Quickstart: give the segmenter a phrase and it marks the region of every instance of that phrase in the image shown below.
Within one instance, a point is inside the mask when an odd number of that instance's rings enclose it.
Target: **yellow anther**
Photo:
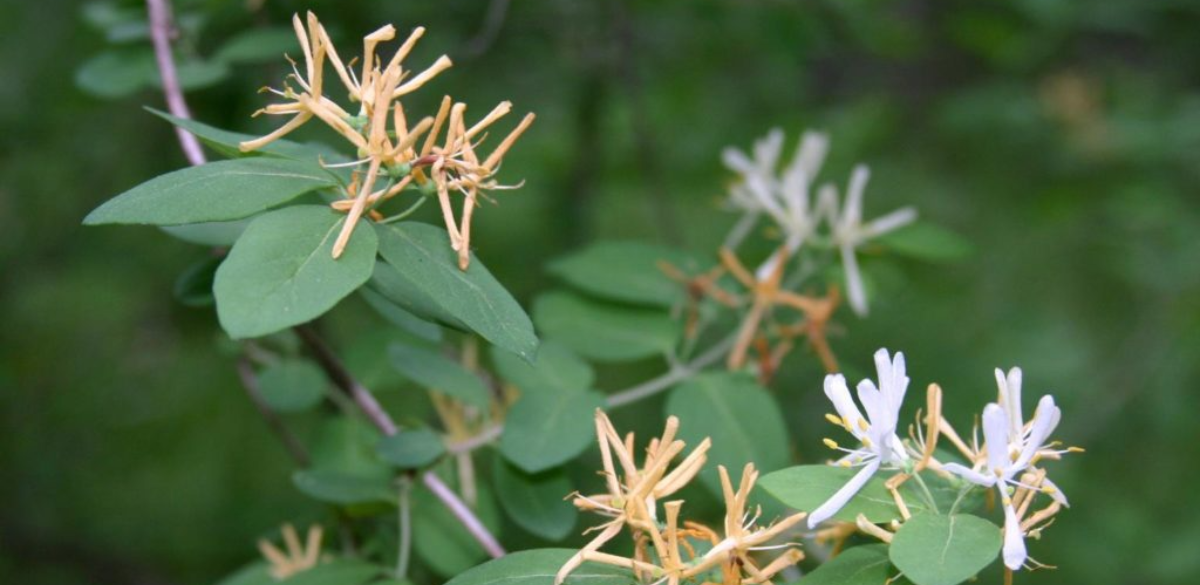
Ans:
[[[1052,486],[1048,486],[1048,485],[1042,487],[1042,492],[1046,494],[1053,494],[1057,492],[1057,490]]]
[[[1072,447],[1068,447],[1066,451],[1070,453],[1081,453],[1085,452],[1085,449],[1081,447],[1073,446]]]
[[[838,449],[838,444],[830,438],[824,438],[823,441],[825,445],[829,448],[834,450]]]
[[[872,446],[872,442],[869,437],[864,436],[861,441],[863,445],[867,447],[867,448],[871,448]]]
[[[865,419],[861,418],[857,419],[858,426],[861,431],[865,432],[869,429],[869,425]]]
[[[851,465],[850,461],[846,460],[842,460],[838,465],[844,468],[849,468]]]
[[[826,420],[837,426],[842,427],[846,426],[845,422],[839,417],[831,413],[827,413],[825,416]]]

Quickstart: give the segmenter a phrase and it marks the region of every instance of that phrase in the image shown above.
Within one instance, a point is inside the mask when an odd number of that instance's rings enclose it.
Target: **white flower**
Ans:
[[[944,464],[944,469],[978,485],[989,487],[995,486],[999,490],[1005,514],[1003,556],[1005,565],[1012,570],[1021,569],[1027,557],[1024,535],[1011,498],[1018,487],[1050,493],[1056,500],[1065,505],[1066,499],[1052,483],[1044,480],[1041,487],[1023,485],[1018,478],[1044,453],[1062,453],[1048,448],[1047,439],[1060,420],[1061,412],[1050,395],[1043,396],[1039,402],[1033,418],[1027,428],[1021,423],[1020,404],[1020,370],[1014,369],[1006,378],[998,370],[997,375],[1003,402],[987,404],[982,415],[986,455],[972,469],[955,463]]]
[[[812,528],[837,513],[866,483],[883,466],[897,467],[908,458],[900,438],[896,435],[899,413],[908,385],[903,354],[898,351],[891,360],[886,349],[880,349],[874,356],[878,373],[879,387],[869,379],[861,381],[857,387],[858,398],[866,411],[865,418],[852,399],[844,377],[837,373],[825,377],[825,392],[837,411],[837,416],[829,418],[841,425],[862,443],[862,448],[848,449],[838,447],[833,441],[826,439],[827,445],[847,453],[837,462],[844,467],[863,466],[860,471],[828,500],[808,516],[808,527]]]
[[[783,130],[773,129],[768,135],[754,143],[753,158],[734,148],[726,148],[721,155],[726,166],[742,176],[742,181],[732,187],[729,200],[734,206],[754,215],[765,213],[775,222],[783,233],[788,254],[795,252],[815,230],[820,218],[810,212],[810,189],[828,151],[828,135],[810,131],[804,133],[791,161],[777,175],[784,139]],[[758,270],[758,276],[761,281],[772,273],[780,256],[777,251]]]
[[[913,207],[904,207],[868,222],[862,222],[862,206],[863,194],[870,175],[869,168],[861,164],[854,167],[840,214],[838,210],[836,189],[830,186],[822,187],[816,216],[828,214],[832,227],[834,243],[839,247],[846,276],[849,304],[858,315],[866,315],[868,311],[866,295],[854,250],[867,241],[899,228],[915,220],[918,214]]]

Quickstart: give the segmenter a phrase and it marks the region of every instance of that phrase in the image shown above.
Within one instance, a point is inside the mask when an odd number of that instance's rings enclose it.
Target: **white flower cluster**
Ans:
[[[958,445],[971,464],[939,463],[930,466],[946,476],[953,475],[975,485],[998,489],[1005,516],[1003,559],[1008,569],[1017,570],[1026,564],[1027,556],[1024,538],[1037,525],[1068,504],[1065,496],[1037,465],[1043,459],[1059,459],[1064,453],[1080,451],[1076,448],[1061,449],[1048,438],[1060,421],[1061,412],[1050,394],[1040,398],[1032,420],[1024,422],[1021,406],[1022,371],[1015,367],[1006,374],[996,369],[999,396],[997,402],[986,405],[982,414],[984,445]],[[862,380],[857,387],[858,398],[866,412],[865,417],[852,399],[844,377],[840,374],[827,375],[824,384],[825,392],[838,414],[828,417],[851,433],[861,444],[860,448],[846,449],[827,439],[828,445],[846,454],[834,464],[862,468],[851,480],[807,518],[810,529],[836,514],[858,493],[872,476],[882,469],[912,473],[914,459],[933,451],[920,445],[905,444],[896,433],[900,410],[908,385],[903,354],[898,351],[892,359],[886,349],[880,349],[874,356],[878,373],[878,386],[871,380]],[[1047,509],[1023,519],[1034,496],[1039,493],[1049,495],[1053,501]],[[936,416],[945,433],[953,431],[938,412]]]
[[[849,302],[856,314],[865,315],[868,310],[866,295],[855,252],[863,243],[914,221],[918,215],[913,207],[905,207],[868,222],[862,221],[862,199],[870,173],[865,165],[858,165],[853,169],[844,199],[839,206],[838,188],[831,183],[823,184],[818,190],[816,205],[812,205],[812,190],[829,148],[829,138],[825,134],[809,131],[804,133],[791,161],[779,171],[784,139],[782,129],[774,129],[755,143],[750,155],[734,148],[726,148],[721,155],[726,166],[740,175],[740,180],[731,187],[729,202],[752,218],[765,214],[780,228],[788,255],[792,254],[813,237],[823,223],[827,226],[829,240],[838,247],[845,272]],[[776,253],[758,270],[760,279],[771,273],[779,257]]]

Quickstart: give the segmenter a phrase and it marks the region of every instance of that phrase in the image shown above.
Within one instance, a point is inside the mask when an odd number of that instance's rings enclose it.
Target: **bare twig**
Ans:
[[[147,0],[150,32],[159,71],[168,108],[171,114],[177,117],[187,119],[191,117],[180,85],[171,47],[171,34],[174,29],[170,7],[167,0]],[[186,158],[193,165],[201,165],[207,162],[199,142],[194,135],[177,126],[175,130]]]
[[[478,57],[486,52],[496,40],[502,27],[510,4],[510,0],[490,0],[482,28],[467,44],[463,52],[463,56],[471,58]]]
[[[246,357],[240,357],[236,366],[241,383],[246,393],[261,415],[263,419],[271,429],[279,438],[291,456],[300,467],[308,467],[310,463],[310,458],[306,449],[299,440],[267,404],[262,396],[257,378],[249,361]]]

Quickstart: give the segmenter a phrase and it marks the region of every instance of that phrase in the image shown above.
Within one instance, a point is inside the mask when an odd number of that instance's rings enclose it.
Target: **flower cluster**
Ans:
[[[596,426],[607,492],[594,496],[575,495],[573,504],[581,510],[599,514],[611,519],[588,530],[600,533],[566,562],[556,574],[555,584],[559,585],[584,562],[597,562],[631,569],[640,580],[675,585],[715,570],[721,571],[722,583],[729,585],[769,583],[773,575],[805,558],[803,553],[791,544],[772,546],[768,544],[804,519],[805,513],[798,513],[766,527],[757,525],[762,510],[749,511],[747,502],[759,474],[752,464],[746,464],[736,491],[726,468],[718,467],[726,508],[722,533],[694,521],[681,521],[682,499],[662,503],[665,519],[659,520],[658,501],[673,494],[690,482],[703,467],[710,442],[707,438],[669,472],[670,464],[687,446],[675,438],[680,422],[674,417],[668,418],[663,434],[649,443],[642,466],[638,467],[634,455],[634,436],[631,432],[622,439],[604,413],[596,410]],[[600,552],[601,547],[627,528],[634,542],[634,555],[628,558]],[[754,555],[756,551],[785,548],[781,555],[761,567]],[[697,552],[697,543],[707,543],[711,548],[702,554]]]
[[[838,247],[846,276],[847,294],[850,306],[861,316],[869,311],[866,295],[855,250],[868,241],[914,221],[917,214],[913,208],[905,207],[868,222],[863,221],[863,197],[870,173],[865,165],[858,165],[853,169],[845,196],[840,205],[837,187],[832,184],[822,184],[817,192],[816,205],[811,204],[816,177],[828,152],[829,142],[827,135],[815,132],[805,132],[791,161],[779,171],[784,141],[783,131],[775,128],[765,137],[757,141],[750,155],[728,147],[721,156],[727,167],[739,174],[739,179],[731,188],[729,198],[730,205],[753,219],[766,214],[782,232],[784,242],[780,250],[758,268],[758,280],[765,280],[788,255],[794,255],[805,243],[819,239]]]
[[[484,158],[477,151],[488,127],[511,111],[511,103],[503,102],[470,127],[465,122],[466,104],[445,97],[435,115],[424,117],[412,125],[400,101],[452,65],[445,55],[416,75],[402,63],[425,32],[423,28],[416,28],[386,63],[376,53],[377,45],[395,39],[396,29],[389,24],[364,37],[361,69],[358,75],[338,54],[327,33],[314,14],[309,11],[306,23],[294,15],[293,25],[305,59],[302,71],[293,60],[293,71],[280,89],[265,89],[285,101],[267,106],[257,113],[292,116],[288,122],[266,136],[239,144],[242,151],[261,149],[316,117],[357,148],[355,179],[346,189],[346,200],[335,202],[332,207],[349,214],[333,248],[333,257],[339,258],[361,216],[413,185],[428,193],[436,191],[453,250],[458,251],[460,267],[465,270],[470,258],[471,219],[480,197],[486,197],[486,191],[513,187],[500,185],[494,177],[505,154],[532,122],[535,115],[529,114]],[[354,113],[328,98],[325,74],[328,64],[357,107]],[[457,218],[451,200],[451,192],[464,195],[461,212]]]
[[[857,385],[857,395],[866,413],[865,417],[851,397],[843,375],[827,375],[824,390],[837,412],[826,417],[852,434],[861,446],[845,449],[829,438],[826,445],[845,454],[834,464],[862,468],[851,480],[809,516],[808,524],[811,529],[843,508],[875,474],[882,470],[898,471],[886,484],[905,518],[909,514],[898,487],[927,467],[946,478],[958,477],[970,484],[998,490],[1005,517],[1003,555],[1005,566],[1014,571],[1028,564],[1025,536],[1038,535],[1052,517],[1069,502],[1038,464],[1045,460],[1056,460],[1066,453],[1082,451],[1074,447],[1064,449],[1048,439],[1062,416],[1051,395],[1042,396],[1032,420],[1024,422],[1021,406],[1021,369],[995,370],[999,391],[998,401],[987,405],[982,414],[984,445],[967,445],[941,414],[941,389],[931,384],[924,429],[906,443],[896,433],[900,411],[909,381],[902,352],[892,358],[885,348],[875,354],[879,383],[864,379]],[[969,465],[939,461],[933,456],[938,437],[945,437],[958,449]],[[1044,493],[1052,500],[1045,508],[1031,513],[1035,498]],[[887,532],[858,523],[868,532]]]

